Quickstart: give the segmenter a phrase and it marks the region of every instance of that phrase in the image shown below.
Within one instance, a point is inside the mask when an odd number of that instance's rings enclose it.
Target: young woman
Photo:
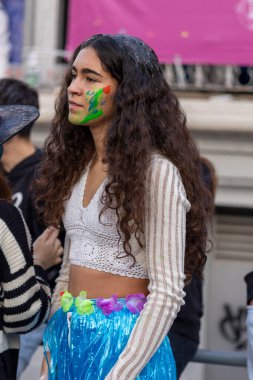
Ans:
[[[50,307],[50,290],[47,280],[46,269],[60,260],[59,256],[62,252],[61,244],[57,238],[58,233],[54,228],[48,229],[34,242],[34,257],[31,251],[31,238],[20,210],[11,204],[11,195],[9,187],[0,173],[0,376],[1,380],[15,380],[17,367],[19,342],[19,338],[17,334],[29,331],[46,321]],[[35,107],[17,106],[0,106],[0,159],[2,154],[2,143],[33,121],[39,115]]]
[[[58,226],[62,217],[67,234],[63,264],[53,298],[51,319],[44,336],[44,344],[50,379],[176,379],[174,360],[169,341],[166,335],[183,301],[185,273],[188,281],[193,271],[201,271],[205,262],[206,218],[203,200],[205,190],[199,174],[199,155],[186,127],[185,118],[174,95],[165,81],[155,53],[139,39],[125,35],[95,35],[76,49],[59,96],[50,135],[45,146],[47,157],[42,166],[41,175],[37,185],[37,200],[45,205],[42,210],[46,222]],[[44,364],[42,374],[46,371]]]

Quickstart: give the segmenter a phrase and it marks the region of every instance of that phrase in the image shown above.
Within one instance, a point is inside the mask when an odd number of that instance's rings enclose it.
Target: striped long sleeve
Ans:
[[[4,201],[0,201],[0,302],[1,324],[0,329],[7,333],[24,333],[36,327],[47,320],[50,307],[50,289],[47,282],[47,275],[43,268],[33,264],[31,249],[31,240],[30,235],[20,211],[14,206]]]
[[[155,156],[148,174],[147,183],[147,196],[145,222],[145,234],[146,256],[150,283],[148,287],[149,293],[148,299],[137,321],[126,346],[115,365],[107,376],[105,380],[135,379],[158,348],[169,330],[182,304],[184,295],[183,289],[184,285],[184,261],[186,226],[186,214],[190,207],[178,170],[171,162],[161,156]]]
[[[69,255],[70,241],[66,234],[64,245],[64,251],[62,264],[60,272],[58,278],[56,279],[56,283],[54,291],[52,297],[51,304],[50,319],[56,311],[60,308],[60,293],[63,291],[68,289],[70,268]]]

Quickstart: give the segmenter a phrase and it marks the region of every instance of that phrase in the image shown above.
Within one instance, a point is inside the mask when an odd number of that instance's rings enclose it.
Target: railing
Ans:
[[[217,66],[213,65],[186,65],[182,63],[179,57],[171,64],[162,65],[165,77],[174,90],[192,92],[200,91],[203,92],[219,92],[242,93],[250,94],[253,93],[253,67],[243,67],[232,65]],[[30,84],[34,86],[53,88],[60,85],[64,73],[66,68],[66,64],[71,55],[70,53],[64,50],[55,50],[39,49],[35,47],[25,47],[22,64],[15,66],[9,66],[8,75],[26,80]]]
[[[184,65],[179,62],[181,61],[175,61],[174,64],[164,65],[164,73],[165,77],[172,87],[173,89],[181,91],[220,92],[243,93],[253,93],[253,67],[243,67],[227,65],[222,66],[206,65]]]
[[[202,349],[198,349],[193,359],[192,358],[192,362],[210,364],[223,365],[241,367],[246,367],[247,365],[247,359],[246,352],[241,352],[223,351]]]

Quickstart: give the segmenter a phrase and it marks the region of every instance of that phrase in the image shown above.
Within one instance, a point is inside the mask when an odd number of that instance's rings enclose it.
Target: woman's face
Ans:
[[[68,88],[69,115],[68,116],[70,123],[78,125],[85,125],[92,126],[110,123],[113,115],[113,103],[114,97],[117,87],[117,81],[113,78],[109,72],[105,71],[102,67],[101,62],[97,55],[95,50],[91,47],[87,47],[80,51],[72,65],[72,80]]]

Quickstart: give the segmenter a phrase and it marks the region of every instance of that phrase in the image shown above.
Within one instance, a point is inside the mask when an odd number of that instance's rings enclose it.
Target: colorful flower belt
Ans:
[[[124,307],[122,303],[118,300],[118,296],[114,295],[110,298],[99,298],[95,300],[89,299],[86,298],[86,291],[81,291],[78,297],[74,298],[71,293],[66,290],[60,293],[61,299],[60,303],[64,312],[68,312],[74,304],[79,315],[88,315],[95,312],[94,306],[96,305],[101,310],[104,315],[109,315],[113,312],[120,311]],[[146,301],[146,296],[140,292],[136,294],[130,294],[126,296],[124,304],[129,311],[134,314],[139,314],[142,310]]]

